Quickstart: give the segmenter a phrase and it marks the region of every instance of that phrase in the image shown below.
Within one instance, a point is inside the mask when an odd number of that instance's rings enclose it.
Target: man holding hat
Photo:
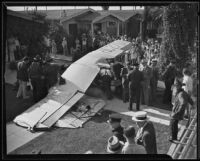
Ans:
[[[139,66],[138,68],[139,64],[137,63],[135,63],[134,65],[133,63],[134,69],[128,76],[129,82],[130,82],[129,85],[129,97],[130,95],[129,100],[129,108],[127,109],[132,110],[132,107],[133,101],[136,102],[136,110],[139,110],[140,106],[140,100],[141,86],[144,79],[143,74],[140,70],[139,72]]]
[[[157,154],[157,150],[156,135],[155,130],[153,124],[153,123],[148,120],[147,113],[144,111],[139,111],[135,113],[135,114],[132,118],[132,120],[136,122],[136,123],[139,128],[138,133],[137,131],[135,142],[140,145],[143,145],[145,149],[147,154]]]
[[[121,123],[121,117],[117,114],[113,114],[109,115],[109,120],[107,121],[110,125],[112,129],[112,131],[115,137],[116,136],[119,140],[119,141],[126,142],[126,140],[124,136],[123,137],[124,132],[123,132],[124,130],[120,123]]]
[[[193,101],[189,95],[182,89],[182,84],[177,78],[174,83],[174,87],[176,88],[174,102],[172,110],[170,117],[171,117],[170,122],[170,130],[171,136],[169,140],[170,141],[172,142],[177,141],[178,129],[178,122],[183,119],[185,111],[188,105],[188,103],[192,105],[193,107]]]

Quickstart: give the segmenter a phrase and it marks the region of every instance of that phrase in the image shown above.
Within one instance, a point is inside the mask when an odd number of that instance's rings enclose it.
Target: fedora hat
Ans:
[[[107,148],[107,152],[113,154],[120,152],[122,149],[124,144],[122,143],[124,142],[119,141],[119,139],[115,136],[113,136],[109,138],[108,141]]]
[[[132,120],[136,122],[140,122],[147,121],[148,120],[147,113],[146,111],[140,111],[136,112],[132,118]]]

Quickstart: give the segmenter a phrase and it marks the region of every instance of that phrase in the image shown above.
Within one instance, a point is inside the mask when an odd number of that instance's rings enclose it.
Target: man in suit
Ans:
[[[151,67],[152,71],[152,76],[150,80],[150,87],[151,91],[150,98],[150,104],[151,104],[156,101],[156,92],[159,76],[159,70],[157,66],[157,61],[158,60],[154,59],[153,58]]]
[[[140,97],[141,89],[141,85],[144,79],[143,74],[140,70],[139,72],[139,64],[136,63],[132,66],[134,66],[134,70],[128,75],[128,79],[130,83],[129,84],[129,91],[130,89],[129,94],[130,94],[129,101],[129,108],[127,109],[132,110],[132,107],[133,101],[136,102],[136,110],[139,110],[140,106]]]
[[[145,149],[147,154],[157,154],[157,150],[156,135],[155,130],[153,124],[153,123],[148,120],[147,113],[144,111],[139,111],[135,113],[135,114],[132,118],[132,120],[136,122],[136,123],[139,128],[138,133],[137,131],[135,142],[140,145],[144,146]]]

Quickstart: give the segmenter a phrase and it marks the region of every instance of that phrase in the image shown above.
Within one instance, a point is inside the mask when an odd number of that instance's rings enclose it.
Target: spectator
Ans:
[[[135,136],[136,136],[135,132],[135,128],[131,126],[128,127],[128,128],[124,130],[124,135],[127,141],[126,143],[125,141],[125,144],[122,150],[122,154],[146,154],[146,152],[143,146],[139,145],[135,143]]]
[[[52,54],[55,56],[57,53],[57,47],[55,41],[56,40],[52,40],[52,45],[51,43],[52,49]]]
[[[122,74],[120,74],[122,78],[122,82],[123,94],[123,101],[124,103],[128,102],[129,96],[129,87],[128,72],[128,66],[126,63],[126,66],[122,68],[121,73]]]
[[[190,70],[186,68],[184,68],[183,71],[183,87],[182,87],[185,92],[191,97],[193,88],[193,79],[192,81]],[[188,105],[186,109],[185,118],[187,118],[187,120],[190,116],[190,106]]]
[[[144,111],[138,111],[140,112],[136,112],[134,117],[132,117],[132,120],[136,122],[136,123],[139,128],[139,129],[136,136],[136,143],[140,145],[144,146],[145,149],[147,154],[157,154],[157,150],[156,135],[155,130],[153,124],[153,123],[148,120],[147,113]]]
[[[68,47],[66,38],[64,36],[62,43],[63,51],[63,55],[67,56],[68,54]]]
[[[171,91],[171,87],[174,82],[176,74],[175,62],[174,63],[173,59],[167,67],[162,75],[163,78],[165,83],[165,89],[163,97],[163,103],[167,104],[171,103],[172,94]]]
[[[141,87],[142,83],[144,79],[143,74],[140,70],[139,72],[139,64],[135,63],[137,64],[134,64],[134,70],[129,74],[128,78],[130,83],[129,90],[130,97],[129,98],[129,108],[127,109],[132,110],[132,106],[133,102],[136,102],[136,110],[139,110],[140,108],[140,103]]]
[[[18,38],[16,37],[14,41],[15,43],[15,48],[16,46],[14,53],[16,61],[17,59],[18,61],[21,57],[20,52],[20,44]]]
[[[123,146],[124,146],[124,143],[120,141],[119,140],[116,136],[113,136],[109,138],[108,141],[107,148],[107,152],[110,154],[121,154]]]
[[[123,131],[124,130],[122,126],[121,125],[121,117],[117,114],[112,114],[110,115],[109,116],[109,120],[107,121],[111,127],[112,131],[114,135],[115,136],[120,140],[118,141],[126,142],[126,140],[124,136],[122,135],[124,134]]]
[[[151,95],[150,99],[150,103],[155,102],[156,100],[156,92],[159,76],[159,71],[157,65],[157,61],[158,60],[154,59],[153,58],[151,66],[152,72],[152,76],[150,80],[150,90],[151,88],[150,97]]]
[[[174,103],[170,117],[170,137],[169,141],[173,142],[177,142],[178,128],[178,122],[183,119],[184,114],[187,107],[188,103],[192,105],[193,107],[193,101],[189,95],[182,89],[182,84],[179,80],[175,81],[174,85],[176,88],[176,93],[174,101]]]
[[[24,57],[23,60],[23,61],[18,63],[17,78],[19,83],[19,87],[18,89],[17,96],[15,97],[20,98],[22,95],[23,99],[26,99],[30,97],[28,96],[27,95],[27,90],[26,92],[27,83],[29,79],[28,78],[28,67],[29,59],[28,57]]]
[[[144,79],[142,85],[141,100],[142,103],[146,105],[144,106],[148,106],[149,105],[150,93],[150,80],[152,76],[152,72],[151,68],[147,65],[147,61],[144,59],[140,62],[142,63],[140,68],[139,70],[143,73]]]
[[[33,98],[35,102],[38,102],[40,100],[41,96],[40,89],[41,91],[41,81],[43,81],[45,77],[44,77],[42,68],[41,63],[41,58],[38,54],[34,59],[34,60],[30,66],[29,69],[29,77],[31,81],[31,84],[33,88]]]

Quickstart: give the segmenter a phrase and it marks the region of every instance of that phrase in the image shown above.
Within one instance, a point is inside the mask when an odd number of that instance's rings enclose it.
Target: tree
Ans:
[[[182,69],[186,63],[186,62],[191,61],[192,56],[189,52],[189,48],[193,48],[194,44],[195,32],[197,28],[196,20],[197,8],[197,4],[181,3],[172,3],[171,5],[164,7],[163,14],[163,23],[164,31],[162,39],[161,52],[161,59],[162,63],[164,63],[169,60],[173,59],[177,62],[176,65],[179,69]]]

